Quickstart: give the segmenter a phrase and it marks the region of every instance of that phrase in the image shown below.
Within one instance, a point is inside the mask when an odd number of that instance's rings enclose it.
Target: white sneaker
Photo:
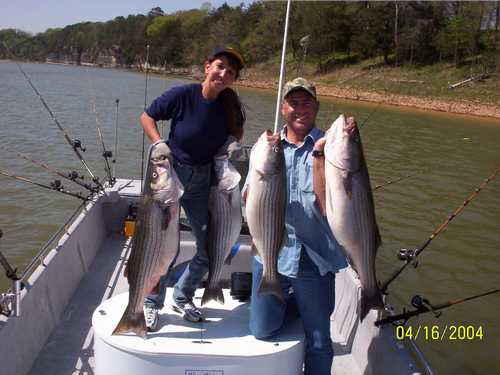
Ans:
[[[184,319],[191,322],[201,322],[204,318],[202,312],[190,301],[183,303],[176,302],[175,300],[171,300],[171,305],[172,309],[177,312],[182,314]]]
[[[159,321],[158,316],[158,310],[155,306],[151,305],[144,305],[144,314],[148,331],[153,332],[157,331],[158,329],[158,325]]]

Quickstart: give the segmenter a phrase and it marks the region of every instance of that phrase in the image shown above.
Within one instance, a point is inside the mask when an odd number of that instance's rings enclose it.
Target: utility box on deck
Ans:
[[[224,290],[225,305],[213,301],[204,306],[205,321],[201,323],[191,323],[186,321],[167,307],[160,311],[160,320],[161,328],[158,332],[148,333],[146,339],[130,334],[112,336],[112,332],[118,323],[128,303],[128,293],[121,294],[106,301],[97,307],[93,315],[95,370],[95,375],[125,375],[129,374],[168,375],[272,375],[280,374],[293,375],[302,374],[302,368],[304,344],[303,330],[300,321],[293,323],[278,336],[272,340],[257,340],[250,334],[248,326],[249,316],[249,304],[235,301],[229,294],[229,290]],[[199,304],[203,290],[199,288],[194,301]],[[170,301],[172,289],[168,289],[166,301]]]

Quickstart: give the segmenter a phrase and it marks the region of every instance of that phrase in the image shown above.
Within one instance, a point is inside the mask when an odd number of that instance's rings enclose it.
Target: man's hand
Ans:
[[[155,160],[156,161],[168,159],[171,163],[173,157],[170,149],[167,145],[164,140],[160,140],[156,142],[155,142],[152,147],[151,158]]]
[[[220,147],[216,154],[216,156],[221,156],[225,154],[227,154],[229,159],[233,158],[237,159],[241,157],[243,153],[243,149],[241,145],[238,141],[234,136],[228,136],[227,140],[226,141],[223,146]]]

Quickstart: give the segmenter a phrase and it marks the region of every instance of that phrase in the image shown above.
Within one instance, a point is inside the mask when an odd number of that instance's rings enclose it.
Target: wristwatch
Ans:
[[[312,157],[317,158],[323,157],[325,156],[324,151],[320,150],[313,150],[312,153]]]

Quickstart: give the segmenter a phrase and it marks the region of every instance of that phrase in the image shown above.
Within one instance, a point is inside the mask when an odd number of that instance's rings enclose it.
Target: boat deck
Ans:
[[[54,375],[73,374],[94,374],[95,365],[93,352],[94,348],[94,341],[92,325],[92,315],[97,306],[114,295],[128,291],[128,282],[123,276],[124,263],[130,251],[130,240],[123,236],[113,233],[104,243],[103,248],[99,252],[85,277],[84,277],[64,312],[61,322],[49,338],[30,371],[30,375],[50,374]]]
[[[94,334],[92,326],[92,314],[97,307],[109,298],[128,291],[128,284],[123,275],[124,263],[130,251],[130,240],[121,235],[113,234],[107,238],[85,277],[84,277],[64,312],[61,322],[49,338],[32,367],[29,375],[41,375],[94,374],[95,365],[94,352]],[[340,355],[335,358],[334,374],[361,374],[353,358],[349,355]],[[203,341],[203,330],[199,329],[199,339]],[[245,324],[244,331],[248,330]],[[249,331],[244,333],[250,335]]]

